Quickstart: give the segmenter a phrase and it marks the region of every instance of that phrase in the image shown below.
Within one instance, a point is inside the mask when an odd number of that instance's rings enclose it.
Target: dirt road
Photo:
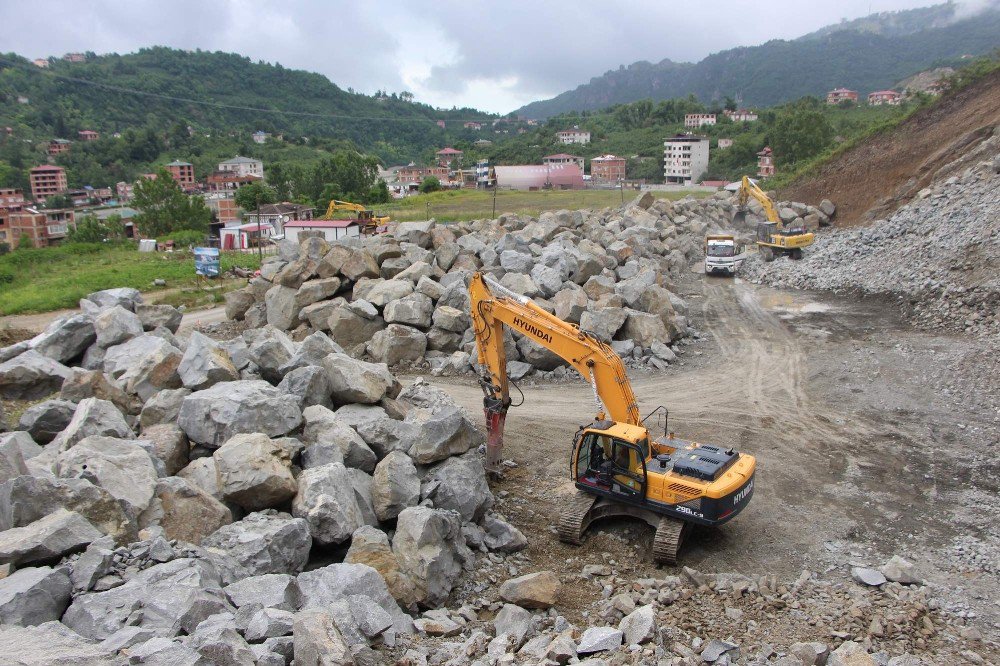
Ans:
[[[917,562],[932,581],[974,604],[980,613],[997,617],[989,596],[1000,591],[995,579],[975,582],[975,595],[968,590],[970,581],[992,565],[972,562],[958,550],[970,543],[997,553],[996,527],[979,503],[998,492],[998,466],[986,457],[998,434],[996,379],[982,350],[966,341],[911,332],[893,310],[881,304],[760,288],[732,281],[698,278],[687,288],[692,322],[703,338],[686,348],[677,367],[656,375],[631,374],[643,415],[662,403],[670,409],[670,429],[687,438],[731,446],[759,457],[755,497],[744,513],[720,529],[696,529],[682,551],[682,563],[698,569],[796,577],[802,569],[848,575],[851,564],[877,565],[897,553]],[[500,495],[499,508],[533,539],[528,552],[534,562],[558,568],[611,559],[640,577],[656,570],[649,555],[653,531],[639,522],[620,521],[595,529],[582,549],[559,544],[552,533],[562,497],[574,491],[567,479],[570,438],[578,426],[591,420],[593,413],[591,388],[580,383],[524,387],[525,405],[511,409],[507,419],[505,456],[519,465],[493,488]],[[471,379],[433,379],[472,412],[481,415],[481,392]]]

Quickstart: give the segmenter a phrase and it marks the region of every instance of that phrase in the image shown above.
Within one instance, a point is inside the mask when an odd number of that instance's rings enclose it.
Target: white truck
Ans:
[[[731,235],[707,235],[705,239],[705,272],[708,275],[717,273],[734,276],[746,258],[746,248]]]

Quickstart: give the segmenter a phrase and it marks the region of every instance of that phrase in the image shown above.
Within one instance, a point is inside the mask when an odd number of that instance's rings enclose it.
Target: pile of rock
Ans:
[[[781,261],[765,264],[754,257],[744,264],[743,275],[752,281],[788,287],[890,295],[898,298],[906,313],[924,328],[958,330],[987,339],[1000,337],[1000,286],[995,275],[1000,264],[1000,249],[995,240],[1000,232],[1000,174],[988,159],[920,192],[915,200],[896,211],[889,219],[876,221],[867,226],[837,230],[819,237],[815,245],[807,249],[802,262]],[[995,154],[1000,148],[1000,134],[983,144]]]
[[[338,241],[332,245],[314,236],[298,244],[281,243],[280,255],[266,260],[261,272],[246,288],[227,295],[227,315],[254,328],[267,324],[301,339],[315,331],[325,332],[351,356],[397,366],[424,366],[437,373],[467,372],[476,358],[466,285],[474,271],[486,272],[510,290],[531,297],[543,308],[609,341],[631,367],[663,368],[675,358],[671,345],[688,333],[685,302],[675,294],[671,281],[701,257],[704,233],[730,227],[735,210],[727,194],[703,199],[655,200],[649,193],[618,209],[545,212],[538,219],[507,214],[497,219],[439,225],[432,221],[400,223],[391,234]],[[508,369],[515,379],[537,372],[550,372],[565,365],[562,360],[525,338],[506,336]]]
[[[312,663],[306,655],[323,654],[324,663],[349,663],[370,649],[412,631],[410,612],[443,604],[478,550],[508,552],[526,547],[526,537],[494,514],[479,449],[484,438],[449,396],[419,380],[404,388],[384,365],[357,360],[320,331],[298,342],[269,325],[222,342],[193,331],[187,339],[173,335],[181,319],[174,308],[144,305],[134,289],[94,293],[81,303],[82,313],[62,318],[33,340],[0,350],[0,396],[33,402],[12,432],[0,435],[0,638],[0,663],[18,663],[27,646],[37,646],[39,660],[127,657],[131,663],[290,663]]]

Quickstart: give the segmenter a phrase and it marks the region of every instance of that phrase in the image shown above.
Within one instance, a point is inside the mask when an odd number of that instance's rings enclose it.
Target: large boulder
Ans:
[[[373,336],[368,346],[369,351],[372,357],[379,362],[390,366],[394,366],[406,363],[415,363],[421,361],[427,348],[427,338],[425,334],[415,328],[393,323]]]
[[[329,379],[326,370],[316,364],[297,368],[288,372],[277,386],[278,390],[284,394],[295,396],[298,400],[300,407],[304,408],[315,405],[329,407],[333,405],[330,395],[331,391]]]
[[[407,453],[417,464],[426,465],[463,453],[483,442],[483,435],[469,420],[462,409],[456,406],[447,406],[437,410],[419,409],[411,410],[407,415],[405,421],[410,424],[416,425],[418,429]]]
[[[417,602],[424,607],[437,607],[445,601],[462,574],[464,568],[471,565],[474,559],[465,542],[461,527],[462,521],[460,516],[454,512],[420,506],[405,508],[398,516],[396,530],[393,540],[393,551],[402,572],[407,573],[416,584]]]
[[[31,626],[51,621],[58,621],[69,605],[72,589],[68,568],[32,567],[18,570],[0,581],[0,624],[8,625]]]
[[[471,325],[471,318],[467,313],[451,306],[443,305],[434,310],[432,317],[432,321],[435,328],[460,334],[465,332]]]
[[[344,354],[330,354],[323,361],[323,366],[329,376],[334,403],[338,405],[357,403],[366,404],[376,404],[386,396],[393,397],[400,391],[399,383],[384,364],[374,364],[354,359]]]
[[[184,387],[195,391],[208,388],[217,383],[239,380],[239,374],[227,352],[212,339],[194,330],[191,335],[186,349],[178,367],[178,373]]]
[[[421,490],[421,499],[430,499],[435,507],[457,511],[465,521],[478,522],[493,504],[494,499],[488,485],[481,457],[475,450],[464,455],[451,457],[429,469],[425,475]]]
[[[353,595],[362,595],[370,598],[392,617],[394,630],[399,633],[410,633],[412,629],[412,619],[401,610],[389,592],[385,582],[375,569],[363,564],[340,563],[330,565],[298,574],[297,581],[303,597],[302,609],[324,608]]]
[[[87,398],[80,402],[75,411],[71,420],[64,430],[53,439],[53,446],[60,450],[67,450],[86,438],[94,436],[111,437],[122,439],[134,439],[135,435],[122,414],[113,403],[96,398]]]
[[[33,440],[41,444],[46,444],[50,442],[69,425],[76,410],[77,404],[66,400],[52,399],[32,406],[23,412],[18,424],[18,428],[29,433]]]
[[[158,521],[168,539],[173,539],[198,545],[206,537],[233,520],[232,512],[227,506],[211,495],[183,478],[173,476],[158,480],[155,491],[155,498],[158,508]]]
[[[176,424],[184,399],[191,394],[190,389],[170,389],[159,392],[144,403],[139,416],[140,426],[144,429],[157,424]]]
[[[125,343],[108,349],[103,362],[105,372],[117,379],[119,384],[129,393],[137,395],[143,402],[159,392],[166,389],[176,389],[181,387],[181,381],[177,371],[182,355],[179,349],[168,341],[154,334],[145,334],[132,339]]]
[[[580,329],[592,334],[601,340],[606,341],[612,340],[625,323],[628,315],[622,308],[605,307],[595,310],[588,310],[582,313],[580,319]]]
[[[338,628],[333,615],[329,611],[318,608],[297,613],[294,617],[292,632],[295,663],[305,666],[347,666],[357,663],[354,659],[349,645]]]
[[[60,511],[74,512],[98,529],[100,533],[113,536],[121,542],[135,541],[136,527],[134,518],[128,515],[124,509],[122,503],[104,489],[84,479],[62,479],[23,475],[0,484],[0,531],[18,527],[24,527]]]
[[[95,342],[96,337],[93,317],[87,314],[78,314],[56,319],[40,334],[30,341],[30,347],[36,352],[61,363],[67,363],[81,356]]]
[[[244,578],[225,587],[226,595],[236,608],[258,604],[264,608],[270,608],[289,611],[296,611],[300,606],[302,601],[301,594],[295,577],[287,574],[266,574]]]
[[[296,298],[297,288],[288,287],[280,284],[276,284],[269,289],[265,295],[266,319],[268,324],[280,330],[290,330],[296,327],[299,323],[298,315],[301,308]]]
[[[134,414],[141,410],[142,404],[133,397],[127,395],[121,388],[110,382],[108,378],[103,372],[96,370],[90,371],[79,368],[73,368],[70,376],[64,381],[59,394],[61,399],[75,403],[78,403],[87,398],[97,398],[111,402],[124,413]]]
[[[28,666],[49,666],[57,664],[68,666],[82,666],[92,664],[114,663],[115,651],[95,642],[86,639],[59,622],[53,621],[30,627],[20,627],[12,625],[0,624],[0,663],[9,664],[24,664]]]
[[[207,389],[193,393],[184,398],[178,417],[178,424],[192,442],[214,448],[240,433],[262,433],[272,437],[278,437],[289,433],[301,424],[302,416],[296,396],[285,395],[266,382],[259,379],[219,383]]]
[[[103,536],[96,528],[79,514],[61,508],[23,527],[16,527],[0,532],[0,564],[10,563],[14,565],[35,564],[47,564],[56,562],[65,555],[84,549],[89,543]]]
[[[23,475],[29,474],[28,468],[25,462],[25,455],[20,445],[19,440],[25,435],[21,431],[20,435],[13,435],[5,437],[0,441],[0,484]]]
[[[104,592],[85,594],[76,597],[63,617],[62,622],[81,635],[96,640],[105,640],[126,624],[147,629],[157,636],[171,637],[184,633],[192,633],[199,623],[214,614],[233,609],[226,599],[216,568],[204,560],[182,558],[153,566],[139,573],[122,585]]]
[[[84,311],[98,311],[113,307],[120,306],[130,311],[134,311],[136,306],[143,301],[141,294],[136,288],[113,288],[91,293],[81,299],[80,306]]]
[[[334,309],[328,317],[325,328],[330,331],[330,336],[336,343],[349,350],[366,344],[373,335],[385,327],[385,322],[374,308],[369,312],[360,311],[355,307],[341,306]]]
[[[144,331],[152,331],[162,327],[173,333],[177,333],[182,321],[183,313],[173,306],[162,304],[140,304],[135,305],[135,312],[142,324]]]
[[[223,553],[233,558],[252,575],[275,573],[297,573],[303,570],[308,560],[312,540],[306,520],[273,511],[251,513],[241,520],[224,526],[202,540],[202,546],[209,550]]]
[[[314,540],[321,545],[326,545],[342,543],[350,538],[352,533],[364,524],[347,468],[337,462],[304,470],[298,477],[298,491],[292,503],[292,514],[306,520]]]
[[[218,472],[219,486],[225,500],[251,511],[278,506],[289,500],[295,495],[297,487],[291,469],[289,451],[263,433],[236,434],[213,453]]]
[[[414,506],[420,501],[420,480],[415,466],[409,456],[399,451],[392,451],[378,463],[374,471],[371,492],[374,511],[379,521],[391,520],[408,507]]]
[[[308,407],[302,412],[305,423],[302,438],[313,456],[326,447],[335,446],[339,449],[341,461],[347,466],[371,473],[375,468],[377,459],[375,454],[356,431],[336,416],[336,414],[325,407],[317,405]]]
[[[9,360],[0,364],[0,397],[11,400],[33,400],[44,397],[59,390],[63,382],[71,373],[70,369],[61,363],[41,354],[34,350],[28,350]]]
[[[247,354],[249,358],[259,369],[262,377],[273,384],[280,382],[284,374],[281,369],[293,358],[297,350],[296,345],[287,334],[271,326],[244,332],[244,338],[248,345]]]
[[[362,526],[352,536],[351,545],[343,561],[348,564],[362,564],[372,567],[380,574],[393,598],[404,608],[416,608],[417,598],[416,584],[409,574],[402,571],[398,561],[393,552],[388,536],[381,530],[372,526]]]
[[[387,323],[395,323],[422,328],[430,327],[434,308],[432,300],[427,296],[416,292],[402,298],[390,302],[385,306],[384,317]]]
[[[644,348],[650,348],[654,342],[668,343],[670,338],[662,319],[657,315],[626,309],[627,316],[625,322],[618,335],[623,338],[632,340],[638,345]]]
[[[101,348],[106,349],[123,343],[143,333],[143,326],[140,318],[131,311],[117,305],[101,312],[94,317],[93,326],[96,336],[96,344]]]
[[[500,595],[503,600],[525,608],[534,609],[542,609],[549,608],[557,603],[561,588],[561,584],[556,574],[550,571],[542,571],[510,579],[503,583],[500,589]]]
[[[149,443],[147,450],[155,458],[163,463],[165,472],[169,476],[175,475],[189,463],[189,456],[190,444],[185,434],[175,425],[171,423],[162,423],[145,427],[142,432],[142,440]]]
[[[157,473],[149,454],[133,441],[101,436],[89,436],[59,455],[54,466],[57,476],[64,478],[80,478],[88,480],[105,489],[114,497],[122,502],[129,514],[136,517],[148,508],[155,492],[157,480]]]
[[[379,276],[379,267],[374,258],[368,251],[357,248],[348,248],[349,253],[340,267],[340,274],[350,280],[356,282],[362,278],[375,278]]]

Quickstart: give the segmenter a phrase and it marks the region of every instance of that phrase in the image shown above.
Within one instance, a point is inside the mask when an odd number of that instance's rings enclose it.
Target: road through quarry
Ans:
[[[996,571],[996,534],[984,502],[997,495],[998,466],[989,456],[998,439],[997,382],[984,349],[965,339],[923,333],[910,328],[896,310],[881,302],[764,288],[732,280],[700,278],[685,286],[691,319],[700,336],[667,372],[631,376],[643,415],[662,404],[670,410],[669,429],[686,438],[734,447],[757,456],[758,468],[753,502],[738,518],[718,529],[694,529],[681,552],[681,564],[698,569],[795,578],[803,569],[848,578],[851,566],[876,564],[896,553],[919,563],[929,582],[941,585],[988,620],[996,621],[997,578],[980,574]],[[572,434],[593,416],[593,393],[583,380],[575,383],[522,385],[525,401],[507,417],[504,457],[517,463],[494,487],[501,511],[531,538],[528,552],[536,566],[557,568],[612,559],[622,575],[659,576],[651,557],[652,531],[639,522],[611,521],[595,526],[581,549],[561,544],[553,533],[561,503],[575,491],[567,476]],[[432,379],[472,413],[481,413],[481,390],[469,377]],[[580,589],[581,609],[597,593]]]

